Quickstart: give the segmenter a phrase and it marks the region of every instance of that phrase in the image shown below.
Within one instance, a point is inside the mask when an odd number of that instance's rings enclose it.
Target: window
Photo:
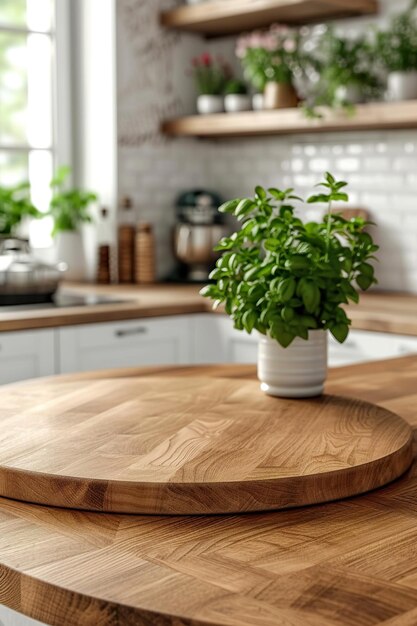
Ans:
[[[31,182],[32,199],[36,206],[43,211],[47,209],[50,196],[49,184],[54,169],[55,147],[55,136],[54,121],[55,106],[53,68],[55,47],[54,34],[54,0],[0,0],[0,185],[10,185],[27,180]],[[32,244],[36,247],[48,246],[50,242],[49,236],[50,228],[48,220],[34,221],[30,232]]]

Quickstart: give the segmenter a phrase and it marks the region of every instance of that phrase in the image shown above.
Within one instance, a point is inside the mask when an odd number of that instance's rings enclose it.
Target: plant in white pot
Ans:
[[[91,205],[99,199],[95,193],[75,188],[65,189],[66,182],[71,170],[66,166],[59,168],[50,185],[53,191],[49,212],[53,220],[52,236],[56,238],[57,255],[59,260],[65,262],[68,267],[66,278],[70,280],[84,280],[86,273],[86,259],[84,251],[81,229],[82,224],[92,222],[90,211]]]
[[[376,55],[382,62],[385,69],[388,73],[388,98],[393,101],[417,99],[417,0],[414,0],[406,11],[393,17],[388,29],[377,33],[376,48]]]
[[[210,276],[214,283],[203,288],[201,294],[214,300],[214,308],[224,303],[226,312],[233,320],[236,328],[251,333],[254,329],[260,333],[258,373],[262,388],[267,394],[288,397],[308,397],[322,393],[327,371],[327,330],[340,342],[344,342],[348,334],[350,321],[343,307],[348,301],[359,302],[359,290],[366,290],[376,282],[372,262],[378,248],[365,230],[367,223],[361,218],[346,219],[332,212],[332,202],[348,201],[344,181],[337,181],[328,172],[322,185],[323,192],[309,197],[308,203],[326,203],[328,210],[323,221],[305,223],[295,215],[294,203],[301,200],[289,189],[283,191],[273,188],[267,190],[257,186],[255,198],[241,198],[228,201],[220,207],[219,211],[233,214],[241,223],[240,230],[220,241],[217,249],[223,252]]]
[[[220,58],[215,58],[207,52],[205,52],[192,60],[192,72],[198,93],[197,102],[197,111],[201,114],[213,114],[222,112],[224,109],[224,99],[223,94],[226,83],[231,76],[231,71],[227,64]]]
[[[308,116],[321,117],[321,111],[317,107],[327,107],[331,109],[341,109],[353,113],[357,104],[368,101],[380,100],[383,95],[385,85],[376,67],[373,47],[363,35],[355,38],[339,36],[332,28],[328,28],[318,40],[317,46],[310,59],[317,71],[318,80],[311,84],[304,108]]]
[[[248,93],[246,84],[241,80],[233,78],[228,81],[225,87],[224,94],[224,101],[225,111],[229,113],[233,113],[250,110],[251,108],[251,99]]]

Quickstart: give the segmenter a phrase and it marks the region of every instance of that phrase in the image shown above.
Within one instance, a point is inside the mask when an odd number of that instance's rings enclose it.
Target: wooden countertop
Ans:
[[[62,288],[68,293],[101,295],[117,300],[125,300],[125,302],[115,302],[110,304],[56,309],[37,309],[17,311],[0,310],[0,332],[46,328],[80,324],[105,322],[173,315],[211,312],[211,302],[198,294],[200,286],[192,285],[158,284],[150,286],[120,285],[101,286],[88,284],[68,284]],[[352,328],[417,336],[417,296],[390,292],[373,292],[362,294],[360,304],[347,307],[353,323]]]
[[[415,626],[417,619],[417,463],[406,474],[390,485],[372,493],[335,503],[277,512],[240,515],[175,517],[91,513],[39,506],[0,498],[0,602],[27,615],[56,626],[157,626]],[[330,373],[327,391],[375,402],[401,415],[417,429],[417,356],[339,369]],[[220,376],[244,381],[255,377],[253,366],[212,366],[201,368],[175,368],[176,375]],[[111,376],[128,377],[172,374],[172,368],[154,369],[112,371]],[[39,380],[33,383],[32,396],[34,406],[43,399],[43,385]],[[82,374],[80,380],[105,379],[109,372]],[[78,393],[76,380],[72,377],[61,378],[74,383],[74,393]],[[84,405],[84,411],[94,410],[94,401]]]

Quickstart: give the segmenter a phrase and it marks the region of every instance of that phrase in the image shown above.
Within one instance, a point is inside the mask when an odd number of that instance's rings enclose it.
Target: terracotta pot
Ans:
[[[296,92],[292,83],[284,83],[268,82],[265,87],[264,96],[264,109],[273,110],[271,109],[293,108],[298,106],[299,100]]]
[[[303,398],[315,396],[322,394],[327,374],[327,332],[322,330],[309,331],[309,339],[305,340],[297,337],[288,348],[283,348],[276,340],[266,336],[261,336],[258,351],[258,377],[261,382],[261,389],[268,395],[293,398]]]

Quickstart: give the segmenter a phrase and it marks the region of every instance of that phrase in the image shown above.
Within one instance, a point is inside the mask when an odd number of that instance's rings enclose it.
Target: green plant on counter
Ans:
[[[68,166],[62,166],[56,173],[50,184],[53,191],[53,196],[50,204],[49,215],[52,216],[54,224],[52,234],[54,236],[61,232],[72,232],[77,231],[80,225],[84,223],[92,222],[92,218],[89,211],[91,204],[98,200],[98,196],[94,193],[76,188],[70,189],[65,189],[65,184],[71,170]]]
[[[341,344],[348,335],[350,321],[342,306],[350,301],[358,303],[360,290],[366,290],[376,282],[372,262],[378,247],[365,230],[367,223],[361,217],[348,220],[332,212],[332,203],[347,201],[348,197],[344,189],[347,183],[337,180],[328,172],[320,185],[323,191],[309,198],[307,203],[322,203],[327,205],[327,213],[322,221],[304,223],[295,214],[294,202],[301,201],[290,189],[282,190],[274,188],[266,190],[258,185],[255,197],[234,199],[223,204],[219,210],[234,215],[241,224],[240,230],[220,241],[217,249],[223,253],[210,276],[215,282],[202,289],[201,294],[214,300],[214,308],[224,302],[226,312],[233,320],[236,328],[250,333],[254,329],[277,340],[284,347],[289,346],[295,337],[308,338],[310,329],[328,329]]]
[[[342,108],[353,113],[355,103],[362,101],[377,100],[382,97],[385,84],[375,68],[374,52],[372,46],[365,37],[353,39],[337,36],[332,29],[328,29],[321,38],[316,53],[316,63],[319,68],[319,78],[312,88],[309,96],[305,105],[305,110],[308,116],[321,117],[321,113],[317,112],[317,107]]]
[[[42,216],[40,212],[32,203],[30,197],[30,185],[28,181],[11,187],[0,187],[0,234],[5,235],[13,235],[23,219],[28,217],[33,218],[38,218]]]
[[[417,70],[417,0],[414,0],[406,11],[397,15],[392,18],[389,28],[384,31],[378,31],[376,35],[376,50],[377,56],[382,62],[385,68],[390,72],[405,72]]]
[[[245,95],[248,93],[248,89],[244,81],[237,79],[230,79],[226,84],[224,90],[224,94],[227,95],[237,94],[238,95]]]

